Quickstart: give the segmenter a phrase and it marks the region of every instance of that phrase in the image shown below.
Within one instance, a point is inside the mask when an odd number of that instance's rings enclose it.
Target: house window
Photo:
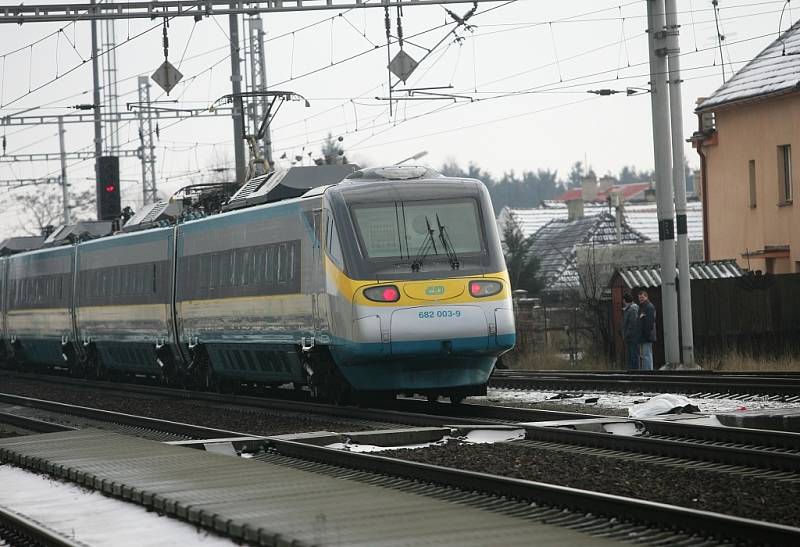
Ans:
[[[756,189],[756,175],[755,160],[749,160],[749,204],[750,208],[755,208],[757,204]]]
[[[779,187],[779,196],[781,204],[787,204],[792,202],[792,170],[791,145],[782,145],[778,147],[778,165]]]

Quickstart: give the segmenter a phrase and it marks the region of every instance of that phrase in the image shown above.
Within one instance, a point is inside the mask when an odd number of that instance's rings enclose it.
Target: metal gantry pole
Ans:
[[[152,120],[150,106],[150,85],[148,76],[138,76],[138,99],[141,106],[138,111],[140,144],[140,154],[142,173],[143,205],[157,202],[157,188],[155,174],[155,159]]]
[[[650,67],[651,101],[653,128],[657,213],[659,229],[659,245],[662,286],[661,291],[663,334],[665,357],[666,364],[677,364],[680,359],[680,348],[678,332],[678,313],[676,283],[673,193],[669,101],[667,82],[667,69],[666,46],[664,37],[665,17],[665,0],[647,0],[648,26],[648,40]]]
[[[101,60],[102,68],[101,72],[102,76],[102,101],[104,110],[106,114],[103,119],[104,123],[104,151],[106,155],[117,155],[119,149],[118,98],[116,54],[115,20],[109,19],[101,21],[101,46],[104,54]]]
[[[92,18],[91,25],[92,65],[93,81],[94,140],[95,156],[95,176],[96,180],[100,178],[99,159],[102,155],[102,125],[100,113],[100,90],[97,39],[97,21]],[[100,207],[100,200],[98,195],[96,200],[97,214],[98,220],[101,216]],[[90,11],[92,14],[95,8],[96,0],[91,0],[91,7]]]
[[[244,125],[241,92],[241,64],[239,46],[239,38],[238,15],[232,13],[229,17],[229,27],[231,59],[231,78],[233,98],[233,110],[232,114],[233,120],[234,145],[236,176],[237,183],[242,184],[246,175],[247,165],[245,159]],[[238,6],[236,2],[230,2],[230,8],[234,9]]]
[[[250,50],[250,86],[253,91],[267,91],[266,63],[265,58],[263,22],[260,16],[251,16],[248,20],[248,34]],[[267,109],[267,97],[260,97],[253,100],[251,106],[251,121],[253,134],[256,135]],[[267,125],[260,148],[262,156],[271,167],[273,163],[270,129]]]
[[[690,283],[688,236],[687,221],[686,185],[682,109],[682,95],[681,90],[679,26],[677,19],[677,0],[665,0],[666,16],[666,34],[669,74],[670,119],[671,123],[674,200],[676,217],[677,240],[678,288],[681,346],[681,362],[688,365],[694,364],[691,284]]]
[[[62,195],[63,223],[67,226],[70,222],[69,199],[66,162],[66,155],[64,135],[65,131],[63,125],[63,121],[60,115],[58,127],[60,150],[61,181]]]

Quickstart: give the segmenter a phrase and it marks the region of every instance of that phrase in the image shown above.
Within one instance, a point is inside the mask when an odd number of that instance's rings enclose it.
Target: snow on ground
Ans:
[[[401,449],[419,449],[434,446],[445,445],[450,442],[453,441],[463,444],[483,444],[525,439],[525,430],[521,428],[519,429],[509,429],[489,430],[477,429],[469,431],[465,436],[457,437],[445,436],[436,441],[416,444],[393,446],[381,446],[366,444],[350,443],[334,443],[325,446],[328,448],[356,452],[376,452]]]
[[[553,398],[562,395],[556,392],[511,390],[507,389],[489,388],[487,397],[471,397],[468,402],[473,403],[495,405],[499,406],[511,404],[533,404],[546,402],[550,405],[585,405],[587,413],[592,413],[594,409],[606,408],[627,410],[636,404],[640,404],[660,393],[637,393],[633,394],[621,393],[572,392],[573,397]],[[690,397],[691,402],[699,408],[701,413],[717,413],[769,409],[800,409],[800,403],[789,403],[777,401],[771,401],[766,397],[749,400],[733,398],[700,398]]]
[[[148,511],[144,507],[107,497],[98,492],[7,465],[0,465],[0,505],[27,517],[78,542],[93,546],[135,547],[200,545],[206,547],[234,545],[232,541],[206,532],[186,523]]]

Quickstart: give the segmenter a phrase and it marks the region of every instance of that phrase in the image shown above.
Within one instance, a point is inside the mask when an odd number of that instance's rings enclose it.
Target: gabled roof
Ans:
[[[598,192],[596,197],[595,202],[605,202],[610,192],[614,191],[621,192],[624,200],[629,201],[635,198],[639,199],[643,199],[645,191],[651,187],[651,183],[633,183],[629,184],[614,185],[607,191]],[[563,202],[582,198],[582,188],[573,188],[565,192],[552,200]]]
[[[800,90],[800,19],[791,27],[743,67],[731,78],[700,104],[697,110],[702,111],[741,101],[765,98]]]
[[[576,247],[579,244],[593,243],[602,244],[617,242],[614,216],[606,213],[571,221],[565,220],[552,220],[536,232],[532,249],[533,254],[539,259],[540,265],[539,275],[545,280],[545,292],[550,292],[576,288],[581,286],[576,267]],[[647,240],[644,236],[623,222],[621,232],[622,243],[638,243]]]
[[[498,225],[502,236],[503,227],[512,217],[525,236],[532,235],[543,226],[549,222],[556,219],[566,220],[568,215],[566,204],[562,202],[547,201],[542,203],[541,207],[534,209],[516,209],[507,207],[503,209],[498,217]],[[656,203],[643,203],[639,204],[626,204],[623,210],[624,219],[630,227],[654,241],[658,241],[658,228],[657,207]],[[699,241],[703,239],[702,201],[688,201],[687,206],[687,221],[688,239],[692,241]],[[609,212],[609,207],[604,204],[590,204],[584,204],[584,214],[590,216]]]

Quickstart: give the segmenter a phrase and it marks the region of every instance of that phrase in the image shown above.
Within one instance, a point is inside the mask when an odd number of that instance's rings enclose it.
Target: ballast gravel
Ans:
[[[517,478],[640,499],[759,520],[797,526],[800,477],[792,481],[747,477],[739,474],[634,461],[620,457],[577,454],[568,451],[543,449],[509,443],[477,445],[450,444],[415,450],[384,451],[380,455],[419,462]]]
[[[2,377],[0,381],[0,392],[125,413],[256,435],[273,435],[319,431],[347,432],[379,428],[379,425],[353,421],[332,419],[324,416],[266,409],[250,409],[206,402],[152,397],[142,394],[120,392],[116,394],[57,384]]]

